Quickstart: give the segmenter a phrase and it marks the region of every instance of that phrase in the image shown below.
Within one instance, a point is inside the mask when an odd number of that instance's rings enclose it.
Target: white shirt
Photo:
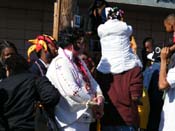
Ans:
[[[97,70],[104,73],[112,73],[117,74],[127,70],[131,69],[136,66],[142,66],[141,62],[138,57],[139,56],[135,55],[130,47],[130,37],[132,33],[132,27],[127,25],[125,22],[115,19],[113,20],[109,20],[103,24],[101,24],[98,28],[98,34],[100,38],[101,45],[102,51],[102,56],[100,61],[97,67]]]
[[[89,117],[84,121],[88,122],[92,122],[92,116],[90,108],[86,105],[94,96],[94,95],[87,92],[86,87],[86,82],[83,80],[82,75],[79,71],[77,67],[72,61],[73,61],[72,52],[59,48],[59,55],[53,59],[50,65],[46,74],[46,75],[54,86],[58,89],[62,96],[61,96],[60,100],[55,109],[55,117],[59,127],[63,127],[68,125],[74,122],[78,119],[84,114],[85,114]],[[86,63],[83,63],[86,70],[87,71],[90,82],[91,87],[96,94],[98,95],[102,95],[101,89],[100,88],[96,81],[94,80],[85,64]]]
[[[46,68],[50,67],[49,66],[49,64],[47,64],[41,59],[39,59],[45,67]]]
[[[175,67],[173,68],[171,68],[168,72],[167,76],[167,80],[170,86],[171,87],[167,90],[166,91],[165,99],[161,115],[161,119],[159,127],[159,131],[175,131]]]

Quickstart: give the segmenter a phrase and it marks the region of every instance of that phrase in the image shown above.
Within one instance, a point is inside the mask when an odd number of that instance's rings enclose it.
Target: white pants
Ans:
[[[89,129],[90,123],[84,123],[76,121],[77,122],[75,122],[68,126],[61,128],[59,128],[59,131],[89,131]]]
[[[96,120],[92,117],[92,115],[91,110],[86,111],[88,112],[84,112],[84,114],[78,119],[71,124],[68,125],[64,127],[59,128],[59,131],[89,131],[91,121],[92,122]]]
[[[80,118],[71,124],[70,124],[67,126],[60,128],[59,127],[59,131],[89,131],[90,125],[90,123],[94,120],[90,114],[88,113],[84,113]]]

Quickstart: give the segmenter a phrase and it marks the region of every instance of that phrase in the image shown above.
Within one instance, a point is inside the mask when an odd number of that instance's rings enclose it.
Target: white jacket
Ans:
[[[92,122],[92,116],[91,109],[86,105],[93,97],[93,95],[89,94],[88,93],[85,88],[85,82],[82,77],[82,75],[79,71],[77,67],[72,61],[72,52],[59,48],[59,55],[55,58],[52,61],[50,65],[46,74],[46,75],[54,86],[58,89],[62,96],[60,100],[55,109],[55,116],[56,120],[58,123],[59,127],[63,127],[68,125],[74,122],[78,119],[85,113],[88,114],[88,119],[84,121],[87,122]],[[102,95],[101,89],[100,88],[96,81],[94,80],[85,64],[86,63],[83,63],[88,73],[88,76],[90,80],[90,83],[91,87],[97,95]],[[75,94],[76,91],[76,96]]]
[[[126,71],[135,67],[136,66],[142,66],[141,62],[138,57],[139,56],[135,55],[130,47],[130,37],[132,33],[132,27],[126,24],[125,22],[115,19],[113,20],[109,20],[103,24],[99,25],[98,30],[98,34],[100,38],[101,45],[102,51],[102,56],[100,61],[97,67],[97,70],[104,73],[110,73],[117,74]]]

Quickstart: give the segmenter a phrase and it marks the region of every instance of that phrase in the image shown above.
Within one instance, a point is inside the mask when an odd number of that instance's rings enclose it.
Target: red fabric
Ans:
[[[85,81],[89,81],[88,75],[86,70],[78,57],[76,57],[75,60],[74,60],[77,66],[83,75],[83,76],[85,80]]]
[[[125,125],[125,123],[114,106],[111,101],[108,94],[109,89],[110,91],[111,85],[113,82],[113,75],[111,74],[103,74],[101,71],[100,73],[97,69],[96,75],[96,79],[101,88],[102,91],[105,98],[104,111],[104,115],[101,120],[101,124],[105,126],[114,126]]]
[[[75,60],[75,63],[79,69],[83,76],[83,80],[86,82],[86,89],[88,92],[93,94],[93,90],[91,88],[90,82],[87,71],[86,70],[81,61],[78,57],[75,57],[74,62]]]
[[[175,36],[173,36],[173,42],[175,45]]]
[[[38,44],[36,44],[36,52],[38,52],[43,48],[42,45]]]
[[[109,89],[108,94],[113,104],[118,111],[121,116],[127,125],[139,125],[139,119],[138,112],[137,103],[132,100],[131,97],[142,97],[143,81],[142,73],[140,67],[136,67],[132,69],[123,73],[114,75],[113,79],[113,83],[111,84],[111,88]]]
[[[87,73],[86,70],[78,57],[75,57],[75,60],[74,60],[79,69],[83,74],[83,75],[87,77]]]
[[[53,42],[55,42],[54,38],[50,37],[52,36],[44,35],[41,35],[37,36],[38,41],[39,40],[42,40],[46,42],[47,45],[50,44],[56,49],[57,49],[56,44]]]

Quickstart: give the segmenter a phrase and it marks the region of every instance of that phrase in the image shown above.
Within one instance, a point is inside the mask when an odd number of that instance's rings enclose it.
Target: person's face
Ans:
[[[11,55],[16,54],[15,50],[12,48],[7,48],[9,47],[5,48],[2,52],[2,59],[3,61],[11,56]]]
[[[151,53],[153,50],[153,46],[152,42],[148,41],[146,42],[145,43],[145,48],[147,53]]]
[[[78,51],[74,49],[74,54],[77,55],[81,54],[85,49],[85,45],[84,38],[82,36],[77,42],[77,47],[80,49]]]
[[[41,57],[40,57],[45,63],[49,64],[53,58],[57,56],[58,55],[58,51],[55,47],[50,44],[48,44],[48,48],[50,48],[48,50],[50,51],[45,51],[45,49],[42,49],[41,52]]]
[[[52,55],[54,57],[58,55],[58,50],[50,44],[48,44],[48,48],[49,48]]]
[[[168,21],[164,21],[164,26],[167,32],[173,32],[173,25]]]

